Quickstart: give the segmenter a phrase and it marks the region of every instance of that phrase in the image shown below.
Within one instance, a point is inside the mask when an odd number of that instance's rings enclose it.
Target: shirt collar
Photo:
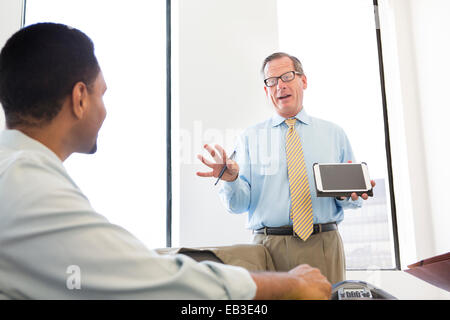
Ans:
[[[14,129],[6,129],[0,132],[0,144],[9,148],[17,150],[31,150],[40,152],[44,153],[54,159],[61,163],[61,159],[52,151],[47,147],[38,141],[30,137],[18,130]]]
[[[296,119],[303,123],[308,125],[311,123],[311,119],[309,115],[306,112],[304,108],[303,106],[299,113],[295,116]],[[278,114],[279,113],[275,113],[272,117],[272,126],[274,127],[279,125],[283,123],[286,119]]]

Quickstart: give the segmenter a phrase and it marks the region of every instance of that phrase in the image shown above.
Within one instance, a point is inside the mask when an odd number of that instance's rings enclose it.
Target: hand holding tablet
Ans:
[[[373,196],[373,187],[375,186],[375,182],[370,180],[367,164],[363,163],[315,163],[313,166],[314,177],[316,186],[316,193],[318,197],[351,197],[355,201],[359,195],[366,200],[369,196]]]

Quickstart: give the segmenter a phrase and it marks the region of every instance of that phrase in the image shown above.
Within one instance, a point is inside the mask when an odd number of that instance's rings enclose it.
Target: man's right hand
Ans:
[[[294,299],[306,299],[310,300],[321,299],[329,299],[331,295],[331,285],[325,276],[322,275],[319,269],[310,267],[309,265],[304,264],[296,267],[288,272],[298,278],[299,284],[297,290],[294,290]]]
[[[213,170],[209,172],[197,172],[197,175],[201,177],[218,177],[222,169],[224,164],[226,163],[227,168],[221,178],[221,180],[228,181],[232,181],[236,180],[239,174],[239,168],[238,164],[234,161],[228,158],[224,149],[219,145],[215,145],[215,150],[207,144],[205,144],[204,147],[210,154],[215,162],[211,162],[201,155],[197,155],[197,158],[208,167]]]
[[[304,264],[296,267],[288,272],[273,272],[251,273],[251,275],[256,284],[257,288],[256,294],[254,300],[273,300],[277,299],[288,300],[321,300],[330,299],[331,295],[331,285],[326,278],[317,268],[313,268],[308,265]]]

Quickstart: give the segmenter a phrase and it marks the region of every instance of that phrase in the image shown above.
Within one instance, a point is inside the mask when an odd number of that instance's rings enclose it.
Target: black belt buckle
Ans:
[[[322,231],[322,224],[314,224],[313,227],[313,233],[311,234],[315,234],[323,232]]]

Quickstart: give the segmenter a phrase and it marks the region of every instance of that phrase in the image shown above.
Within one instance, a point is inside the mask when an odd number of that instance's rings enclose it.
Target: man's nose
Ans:
[[[277,85],[277,89],[282,89],[286,87],[286,83],[279,78],[278,81]]]

